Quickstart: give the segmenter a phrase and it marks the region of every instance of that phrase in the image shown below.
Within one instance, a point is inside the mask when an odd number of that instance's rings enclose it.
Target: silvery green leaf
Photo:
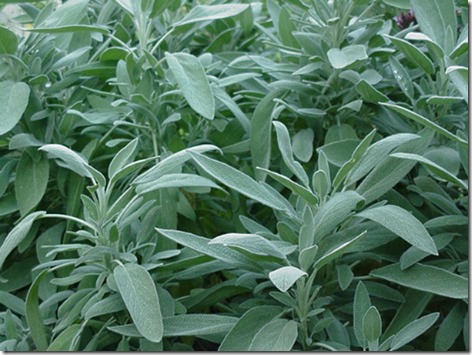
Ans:
[[[153,342],[157,342],[161,341],[163,334],[163,323],[158,296],[154,282],[148,271],[141,266],[136,264],[128,263],[124,265],[120,265],[115,268],[113,273],[117,287],[139,333],[147,339]]]
[[[422,317],[414,321],[406,326],[396,334],[392,340],[391,345],[390,351],[396,350],[407,344],[422,334],[427,330],[435,323],[439,316],[438,312],[432,313]]]
[[[0,107],[2,107],[0,114],[0,135],[3,135],[13,129],[20,120],[27,106],[29,99],[30,89],[28,85],[22,82],[15,83],[15,82],[9,80],[0,82]]]
[[[406,241],[419,249],[434,255],[438,255],[437,249],[433,240],[426,229],[421,222],[414,217],[411,213],[395,205],[387,205],[364,210],[355,216],[369,219],[375,221],[399,236]]]
[[[307,273],[295,267],[291,266],[286,266],[278,269],[269,273],[269,277],[272,282],[280,291],[284,292],[288,291],[297,280],[302,277],[307,275]]]
[[[444,269],[433,266],[420,264],[416,264],[405,270],[401,270],[400,263],[396,263],[371,271],[370,275],[376,277],[390,281],[407,287],[442,296],[457,299],[464,299],[468,297],[468,280],[464,277],[453,273]]]
[[[175,53],[173,54],[166,52],[165,55],[167,62],[179,85],[179,87],[188,103],[194,110],[205,118],[212,120],[215,114],[215,100],[206,74],[200,62],[195,56],[185,53]]]

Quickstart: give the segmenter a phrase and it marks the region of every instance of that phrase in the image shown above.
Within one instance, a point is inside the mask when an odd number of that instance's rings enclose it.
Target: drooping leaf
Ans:
[[[8,256],[18,245],[27,235],[31,228],[35,220],[36,220],[47,214],[43,211],[38,211],[28,215],[15,226],[9,233],[4,240],[0,248],[0,269],[1,269],[5,260]]]
[[[389,155],[396,158],[406,159],[416,161],[422,164],[426,167],[437,176],[458,186],[464,189],[464,190],[468,190],[468,185],[451,173],[442,167],[430,160],[422,156],[416,154],[404,153],[394,153],[394,154]]]
[[[126,263],[128,264],[117,266],[114,270],[113,274],[119,291],[135,325],[140,333],[147,339],[153,342],[157,342],[161,341],[163,334],[163,323],[158,296],[157,291],[152,278],[145,268],[136,264]]]
[[[397,206],[393,205],[386,205],[362,211],[356,215],[359,217],[366,218],[375,221],[399,236],[406,241],[419,249],[434,255],[439,255],[433,240],[426,229],[420,221],[415,218],[412,214]]]
[[[166,52],[165,56],[170,69],[174,75],[185,98],[189,104],[194,110],[205,118],[212,120],[215,114],[215,100],[206,75],[201,63],[195,56],[185,53],[175,53],[173,54]]]
[[[108,176],[111,180],[115,176],[117,172],[121,170],[124,166],[130,163],[132,158],[136,151],[138,143],[138,139],[136,138],[130,142],[117,153],[112,160],[108,168]]]
[[[0,136],[8,132],[15,127],[20,120],[27,106],[29,99],[30,89],[28,85],[22,82],[17,82],[17,83],[8,80],[0,82],[0,106],[2,109],[0,112]]]
[[[435,71],[434,66],[431,60],[420,50],[415,46],[408,42],[402,39],[393,36],[383,35],[393,42],[398,49],[413,63],[418,67],[422,69],[425,73],[429,74],[433,74]]]
[[[400,263],[396,263],[371,271],[371,276],[377,277],[408,287],[418,290],[456,299],[463,299],[468,297],[468,282],[467,278],[437,267],[418,263],[405,270],[401,270]]]
[[[292,287],[293,284],[300,278],[307,275],[307,273],[295,267],[291,266],[286,266],[278,269],[269,273],[269,277],[272,282],[280,291],[285,292]]]

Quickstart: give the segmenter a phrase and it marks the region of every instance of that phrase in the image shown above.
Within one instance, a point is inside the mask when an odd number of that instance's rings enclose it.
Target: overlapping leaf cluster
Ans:
[[[423,351],[468,350],[468,4],[461,0],[256,0],[199,1],[181,0],[70,0],[30,2],[0,1],[1,8],[16,2],[20,14],[0,27],[0,327],[0,349],[8,351],[116,350],[120,351],[201,350],[240,351],[390,350]]]

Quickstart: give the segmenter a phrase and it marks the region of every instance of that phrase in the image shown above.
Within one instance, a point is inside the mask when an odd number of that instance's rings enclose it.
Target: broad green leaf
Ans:
[[[164,337],[183,336],[193,336],[215,334],[226,333],[235,325],[238,320],[236,317],[225,316],[216,314],[185,314],[164,318]]]
[[[419,263],[405,270],[401,270],[400,263],[396,263],[371,271],[370,275],[376,277],[380,278],[408,287],[418,290],[456,299],[463,299],[468,297],[468,282],[467,278],[458,275],[434,266],[424,265]]]
[[[300,46],[294,37],[292,33],[297,30],[297,29],[290,17],[289,11],[284,7],[280,10],[277,27],[277,31],[279,35],[280,40],[282,44],[288,47],[295,48],[299,48]]]
[[[15,187],[15,195],[21,214],[24,215],[36,207],[41,200],[46,190],[49,176],[49,162],[45,154],[41,154],[40,161],[34,161],[28,153],[25,150],[22,154],[16,170]]]
[[[294,154],[296,158],[303,162],[308,162],[311,158],[313,154],[313,149],[314,131],[310,128],[309,128],[298,131],[293,138],[292,145],[292,149]]]
[[[258,168],[258,170],[261,170],[265,172],[274,179],[289,189],[294,193],[303,199],[310,204],[314,205],[318,202],[318,198],[309,190],[303,186],[295,182],[283,175],[270,171],[270,170]]]
[[[388,102],[389,100],[390,99],[375,88],[370,84],[364,80],[360,80],[355,86],[356,91],[361,95],[364,100],[364,101],[372,103]]]
[[[357,286],[354,297],[353,310],[353,326],[354,332],[358,342],[363,349],[367,348],[367,340],[364,333],[363,321],[366,313],[371,306],[371,303],[368,292],[364,284],[360,281]]]
[[[26,314],[26,306],[25,301],[19,297],[7,292],[3,291],[0,290],[0,304],[11,310],[11,311],[23,316]]]
[[[447,351],[450,349],[461,332],[463,328],[463,315],[464,313],[460,303],[458,301],[440,324],[435,337],[434,348],[435,351]]]
[[[0,43],[0,55],[3,54],[9,54],[13,55],[16,54],[17,49],[18,45],[18,39],[15,33],[7,28],[3,26],[0,26],[0,38],[2,38],[2,41]]]
[[[158,178],[155,181],[143,184],[137,185],[136,192],[142,194],[159,189],[165,188],[180,187],[208,187],[217,189],[222,190],[219,186],[212,181],[206,178],[197,175],[191,174],[167,174]]]
[[[381,162],[382,162],[389,152],[396,148],[400,145],[411,140],[421,138],[418,135],[406,133],[402,133],[389,136],[369,146],[357,165],[351,170],[346,179],[346,184],[351,184],[361,179],[376,166]]]
[[[10,138],[9,147],[10,150],[14,150],[23,148],[40,146],[44,145],[44,143],[36,138],[34,135],[25,133],[20,133]]]
[[[405,303],[405,297],[397,290],[382,283],[366,281],[364,283],[368,291],[371,296],[399,303]]]
[[[327,53],[328,58],[333,68],[337,69],[341,69],[346,67],[350,65],[359,60],[364,60],[368,58],[365,45],[349,45],[341,49],[335,48],[330,49]]]
[[[241,317],[234,326],[228,333],[222,342],[218,350],[221,351],[249,351],[250,346],[253,339],[259,330],[264,326],[269,323],[275,318],[279,317],[282,313],[282,308],[274,306],[259,306],[250,309],[245,313]]]
[[[439,316],[439,312],[429,314],[418,319],[406,326],[395,335],[391,343],[390,351],[396,350],[407,344],[422,334],[427,330],[435,323]]]
[[[442,48],[446,54],[449,54],[453,49],[456,42],[457,24],[455,9],[455,5],[453,0],[412,0],[411,2],[416,18],[422,32],[428,36]],[[452,30],[453,37],[448,39],[447,34],[448,30]]]
[[[119,291],[135,325],[141,334],[150,341],[155,342],[161,341],[163,334],[163,324],[159,301],[156,288],[152,278],[146,269],[140,265],[128,263],[124,265],[120,265],[115,268],[113,274]]]
[[[188,14],[178,22],[174,23],[174,27],[182,26],[188,24],[204,21],[211,21],[225,18],[232,17],[241,13],[247,9],[249,5],[243,4],[222,4],[220,5],[198,5],[192,8]]]
[[[342,140],[337,140],[330,142],[319,148],[317,150],[319,154],[323,153],[328,161],[334,165],[340,167],[351,158],[353,152],[359,144],[359,139],[344,139]],[[325,141],[327,141],[327,134]],[[323,169],[326,173],[327,170]]]
[[[66,33],[90,32],[100,33],[105,35],[109,34],[109,30],[104,26],[92,25],[85,25],[81,24],[79,25],[58,26],[56,27],[38,27],[29,29],[27,28],[24,29],[25,31],[41,33],[57,34]]]
[[[108,170],[108,176],[111,180],[115,175],[119,171],[125,166],[132,162],[133,157],[136,151],[138,143],[138,137],[130,142],[117,153],[112,160],[109,165]]]
[[[344,264],[340,264],[342,265],[336,265],[336,270],[338,283],[340,287],[343,291],[347,289],[351,283],[353,279],[354,275],[351,269],[348,265]]]
[[[364,316],[363,321],[363,330],[365,338],[370,342],[372,342],[380,338],[382,331],[382,326],[381,317],[378,310],[375,306],[371,306],[367,311]]]
[[[468,185],[445,169],[437,164],[426,158],[422,156],[416,154],[404,153],[395,153],[390,155],[391,157],[412,160],[418,162],[422,164],[435,175],[460,187],[464,189],[464,190],[468,190]]]
[[[448,75],[458,91],[462,96],[468,104],[468,96],[469,90],[468,92],[469,87],[468,82],[468,68],[461,66],[451,66],[446,69],[446,74]]]
[[[295,161],[293,157],[293,153],[288,130],[284,124],[278,121],[274,121],[273,124],[276,129],[278,147],[282,155],[282,157],[285,163],[296,177],[302,182],[304,186],[309,186],[309,182],[308,177],[306,173],[301,164]]]
[[[0,106],[2,109],[0,112],[0,136],[12,130],[20,120],[27,106],[29,99],[30,89],[28,85],[22,82],[17,82],[17,83],[8,80],[0,82]]]
[[[246,196],[255,200],[269,207],[271,207],[277,210],[286,210],[286,206],[277,198],[272,194],[262,185],[258,183],[249,176],[226,164],[199,154],[189,152],[189,153],[197,164],[200,167],[213,177],[222,183]]]
[[[267,169],[269,166],[272,142],[272,137],[271,133],[273,112],[276,104],[274,99],[281,96],[286,90],[279,89],[271,92],[260,101],[255,110],[251,120],[250,140],[251,150],[252,165],[255,171],[255,176],[258,181],[265,181],[266,174],[262,171],[256,170],[257,167]]]
[[[80,334],[83,326],[79,324],[74,324],[69,327],[60,333],[48,347],[46,351],[58,351],[62,352],[71,351],[77,351],[77,348]]]
[[[298,327],[296,322],[283,319],[276,319],[264,326],[254,337],[249,348],[249,351],[290,351],[295,343],[298,335]]]
[[[383,105],[399,113],[405,117],[413,120],[423,125],[424,126],[432,129],[438,133],[454,141],[467,146],[467,141],[451,133],[447,130],[437,124],[426,118],[412,111],[395,104],[383,103]]]
[[[411,213],[395,205],[386,205],[384,206],[376,207],[360,212],[355,216],[369,219],[378,223],[399,236],[407,242],[421,250],[434,255],[439,255],[433,240],[426,229],[421,222],[414,217]]]
[[[213,244],[209,244],[210,239],[198,236],[190,233],[175,230],[155,229],[160,233],[171,240],[201,253],[222,261],[228,264],[252,270],[258,270],[259,268],[257,264],[246,256],[222,245]]]
[[[205,118],[212,120],[215,114],[215,100],[205,72],[200,62],[195,56],[185,53],[176,53],[172,54],[166,51],[165,56],[170,69],[174,75],[178,83],[180,90],[189,104],[194,110]]]
[[[354,191],[345,191],[336,194],[332,197],[318,211],[315,216],[314,222],[315,226],[315,243],[317,243],[330,233],[336,228],[355,210],[359,203],[363,202],[363,197]]]
[[[38,211],[28,215],[15,226],[9,233],[3,241],[2,245],[0,247],[0,269],[1,269],[5,260],[8,256],[28,234],[35,220],[36,220],[47,214],[43,211]]]
[[[321,269],[325,265],[329,263],[337,258],[343,254],[349,251],[350,246],[355,243],[367,233],[367,231],[365,231],[350,240],[343,243],[329,250],[320,257],[314,264],[314,269]]]
[[[409,10],[411,6],[409,0],[382,0],[382,2],[390,6],[400,9],[405,10]]]
[[[418,67],[422,69],[425,73],[430,74],[434,74],[435,70],[432,61],[420,50],[415,46],[408,42],[402,39],[393,36],[383,35],[387,38],[392,41],[395,45],[405,56],[407,58]]]
[[[295,267],[291,266],[285,266],[273,271],[269,273],[269,277],[272,282],[280,291],[285,292],[292,287],[295,282],[302,277],[307,275],[307,273]]]
[[[285,259],[285,254],[278,250],[278,248],[273,243],[257,234],[228,233],[228,234],[221,235],[210,240],[207,244],[221,244],[225,246],[234,247],[238,249],[242,249],[247,251],[250,253],[258,255],[274,256],[281,259]]]

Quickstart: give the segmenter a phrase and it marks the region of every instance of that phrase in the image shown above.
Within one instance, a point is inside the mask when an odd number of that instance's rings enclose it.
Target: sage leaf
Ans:
[[[195,56],[185,53],[176,53],[172,54],[166,51],[165,56],[170,69],[174,75],[185,98],[191,107],[198,113],[205,118],[212,120],[215,114],[215,100],[203,67],[200,62]]]
[[[256,335],[252,341],[248,351],[290,351],[295,343],[298,335],[298,327],[296,322],[283,319],[276,319],[264,326]]]
[[[220,344],[219,351],[249,351],[253,339],[261,328],[282,314],[282,308],[275,306],[257,306],[246,311],[228,333]]]
[[[438,295],[456,299],[464,299],[468,297],[468,282],[467,278],[458,275],[437,267],[418,263],[405,270],[401,269],[400,263],[395,263],[372,271],[369,275],[390,281],[404,286]]]
[[[360,212],[355,216],[359,217],[366,218],[376,222],[393,232],[412,245],[430,254],[438,255],[437,249],[431,236],[421,222],[415,218],[412,214],[397,206],[391,205],[387,205],[383,206],[377,207]]]
[[[141,335],[152,342],[157,342],[161,341],[163,334],[163,323],[158,296],[157,291],[152,278],[146,269],[139,265],[129,263],[124,265],[120,265],[115,268],[113,274],[119,291],[135,325]]]
[[[29,99],[30,89],[28,85],[22,82],[17,82],[17,83],[8,80],[0,82],[0,106],[2,109],[0,112],[0,136],[12,130],[20,120],[27,106]]]
[[[392,340],[391,345],[390,351],[396,350],[407,344],[422,334],[427,330],[435,323],[439,316],[439,313],[431,313],[416,320],[406,326],[396,334]]]
[[[21,214],[24,215],[31,211],[41,200],[46,190],[49,177],[49,162],[45,154],[41,154],[40,160],[35,162],[25,150],[22,154],[16,170],[15,189],[15,195]]]
[[[183,18],[179,21],[174,24],[174,28],[188,24],[204,21],[211,21],[231,17],[240,14],[248,8],[248,5],[244,4],[221,4],[219,5],[198,5],[192,8],[188,14]]]
[[[183,336],[194,336],[214,334],[226,333],[235,325],[239,318],[214,314],[184,314],[164,318],[164,337]]]
[[[382,330],[382,325],[381,318],[379,312],[375,306],[371,306],[367,311],[364,316],[363,321],[363,331],[366,339],[370,342],[372,342],[380,338]]]
[[[299,279],[304,276],[307,276],[307,273],[295,267],[291,266],[285,266],[273,271],[269,273],[269,277],[272,282],[280,291],[285,292],[292,287],[293,284]]]
[[[43,270],[35,279],[29,289],[27,294],[26,301],[26,318],[28,326],[30,330],[33,341],[38,351],[46,351],[48,346],[48,342],[45,329],[43,323],[42,317],[39,308],[39,288],[40,284],[44,278],[48,275],[49,270]]]
[[[0,269],[1,269],[5,260],[8,256],[18,245],[27,235],[31,228],[35,220],[36,220],[47,214],[43,211],[38,211],[28,215],[15,226],[9,233],[4,240],[0,248]]]
[[[197,164],[199,166],[209,174],[222,183],[246,196],[255,200],[269,207],[279,210],[286,210],[286,206],[263,186],[245,174],[236,169],[225,164],[197,153],[189,153]]]

